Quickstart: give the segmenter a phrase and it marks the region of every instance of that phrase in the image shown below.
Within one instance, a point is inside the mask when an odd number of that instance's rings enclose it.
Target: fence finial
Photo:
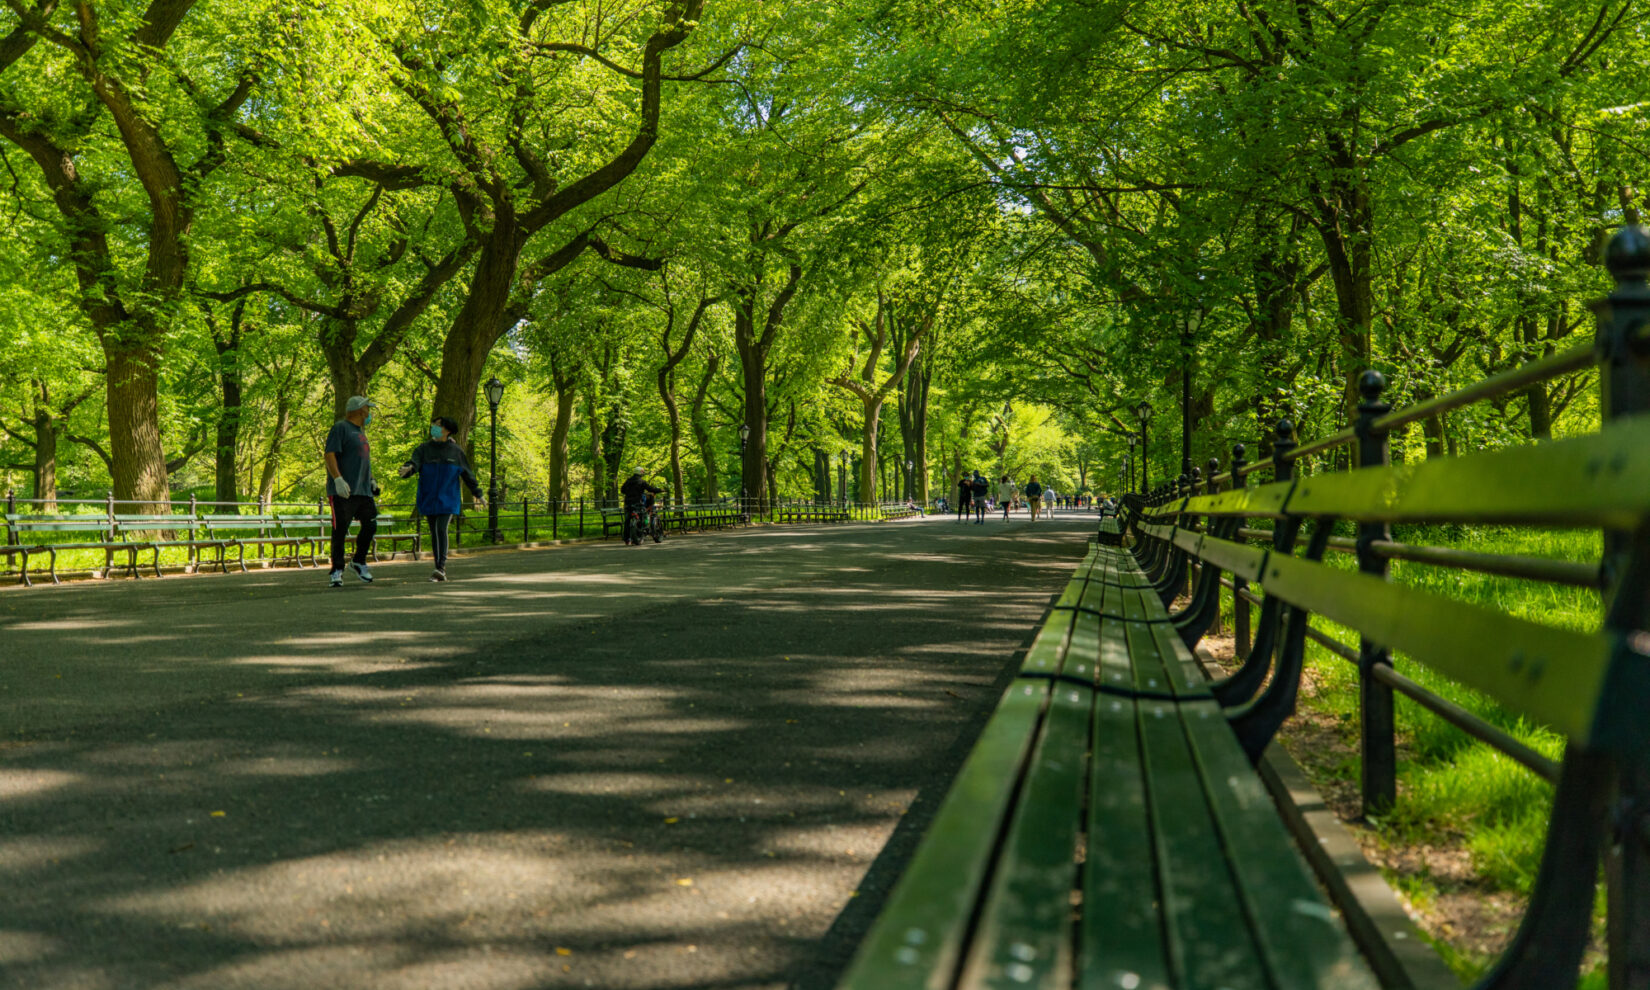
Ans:
[[[1378,403],[1388,384],[1386,376],[1375,369],[1368,369],[1361,373],[1358,382],[1358,388],[1365,404],[1371,404]]]
[[[1650,275],[1650,228],[1643,225],[1627,225],[1620,228],[1611,238],[1606,248],[1604,263],[1611,275],[1617,283],[1644,282]]]

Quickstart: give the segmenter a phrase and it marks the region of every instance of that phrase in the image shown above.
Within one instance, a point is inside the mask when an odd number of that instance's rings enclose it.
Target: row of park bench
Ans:
[[[727,528],[749,523],[748,513],[742,512],[736,503],[712,503],[664,506],[660,511],[666,531],[684,532]],[[608,506],[599,509],[603,538],[623,534],[625,511],[622,506]]]
[[[327,564],[332,520],[325,514],[259,514],[247,515],[176,513],[33,514],[9,513],[5,515],[6,543],[0,546],[0,558],[18,566],[20,584],[32,587],[31,566],[45,557],[46,572],[54,584],[62,582],[58,574],[58,553],[75,552],[102,553],[103,564],[98,576],[109,577],[115,568],[115,557],[124,555],[123,571],[137,579],[146,567],[161,577],[161,552],[172,549],[184,549],[189,573],[208,565],[226,573],[231,565],[247,571],[247,550],[255,551],[254,563],[268,567],[284,559],[298,567]],[[420,533],[399,531],[406,521],[384,512],[377,516],[378,529],[372,552],[375,561],[383,554],[394,560],[402,551],[420,557]]]
[[[1556,783],[1541,865],[1524,920],[1502,956],[1475,985],[1484,990],[1564,990],[1575,986],[1590,941],[1600,866],[1607,882],[1607,980],[1611,990],[1650,988],[1650,446],[1650,232],[1619,233],[1608,254],[1618,289],[1602,304],[1596,340],[1444,397],[1393,412],[1381,398],[1385,379],[1366,372],[1355,426],[1299,447],[1287,422],[1279,423],[1269,459],[1247,466],[1237,446],[1231,467],[1127,498],[1116,545],[1095,541],[1048,617],[840,985],[845,988],[1114,987],[1148,990],[1360,990],[1414,986],[1402,952],[1351,903],[1326,900],[1255,767],[1296,705],[1308,638],[1328,641],[1309,622],[1316,615],[1361,637],[1332,651],[1357,663],[1360,680],[1360,775],[1366,813],[1387,814],[1397,801],[1393,694],[1399,691]],[[1599,364],[1601,432],[1523,447],[1392,465],[1387,437],[1410,423]],[[1603,595],[1603,625],[1592,632],[1561,628],[1389,577],[1391,560],[1591,588]],[[1391,528],[1457,526],[1602,529],[1605,557],[1595,565],[1398,542]],[[1404,664],[1427,668],[1566,738],[1563,761],[1548,760],[1398,672],[1395,650]],[[1192,651],[1217,622],[1224,588],[1242,608],[1261,603],[1253,640],[1235,673],[1214,679]],[[1360,468],[1301,476],[1307,457],[1339,451]],[[1269,467],[1272,481],[1250,488],[1250,476]]]
[[[892,520],[921,516],[922,510],[908,503],[892,502],[868,507],[814,502],[781,502],[771,507],[769,517],[778,524],[795,524],[841,522],[870,517]],[[666,529],[679,531],[700,530],[750,524],[754,513],[747,507],[742,509],[737,502],[667,506],[662,511]],[[623,533],[624,511],[621,506],[600,509],[603,538]]]
[[[253,564],[267,567],[284,562],[301,567],[328,563],[331,517],[324,513],[291,513],[217,514],[201,511],[158,513],[119,513],[111,507],[100,513],[36,514],[9,512],[5,514],[5,542],[0,547],[0,561],[17,568],[19,584],[32,587],[34,575],[44,572],[54,584],[60,583],[59,554],[90,554],[101,557],[101,568],[89,568],[100,577],[110,577],[117,569],[136,579],[147,569],[159,578],[164,551],[184,550],[186,572],[212,567],[226,573],[233,566],[247,572],[249,550]],[[733,502],[671,506],[662,513],[667,529],[684,532],[725,528],[750,522],[750,514]],[[419,521],[380,511],[372,552],[374,561],[408,552],[417,561],[423,548]],[[774,520],[783,523],[846,521],[852,516],[847,507],[804,504],[776,506]],[[610,507],[598,510],[604,539],[623,530],[623,509]],[[902,518],[919,512],[897,502],[880,507],[882,518]]]

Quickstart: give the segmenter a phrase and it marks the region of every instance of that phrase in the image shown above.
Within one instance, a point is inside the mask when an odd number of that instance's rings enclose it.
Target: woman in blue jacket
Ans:
[[[479,483],[469,466],[463,450],[453,437],[457,430],[457,423],[448,417],[435,417],[429,427],[430,439],[415,450],[411,459],[402,465],[399,472],[402,478],[418,473],[417,511],[429,521],[435,568],[430,581],[444,582],[449,541],[448,532],[451,517],[460,511],[461,503],[460,481],[468,487],[474,498],[480,499],[482,495]]]

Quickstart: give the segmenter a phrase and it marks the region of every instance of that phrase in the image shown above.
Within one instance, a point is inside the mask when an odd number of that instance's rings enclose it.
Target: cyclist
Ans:
[[[625,525],[624,534],[627,545],[641,545],[640,520],[645,511],[646,496],[650,494],[659,495],[662,490],[651,485],[645,481],[643,468],[635,467],[630,478],[621,485],[620,490],[623,500]],[[631,522],[633,508],[638,516],[637,526],[633,529]]]

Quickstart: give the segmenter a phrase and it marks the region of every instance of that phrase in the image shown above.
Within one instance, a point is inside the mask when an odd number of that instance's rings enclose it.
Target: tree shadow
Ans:
[[[635,552],[599,547],[506,556],[433,594],[408,580],[331,595],[308,587],[315,575],[273,574],[101,588],[95,596],[54,596],[0,613],[0,633],[12,644],[0,690],[21,716],[0,746],[0,870],[12,895],[0,904],[0,985],[20,987],[733,987],[829,985],[868,925],[1082,546],[1079,528],[965,533],[936,525],[729,533]]]

